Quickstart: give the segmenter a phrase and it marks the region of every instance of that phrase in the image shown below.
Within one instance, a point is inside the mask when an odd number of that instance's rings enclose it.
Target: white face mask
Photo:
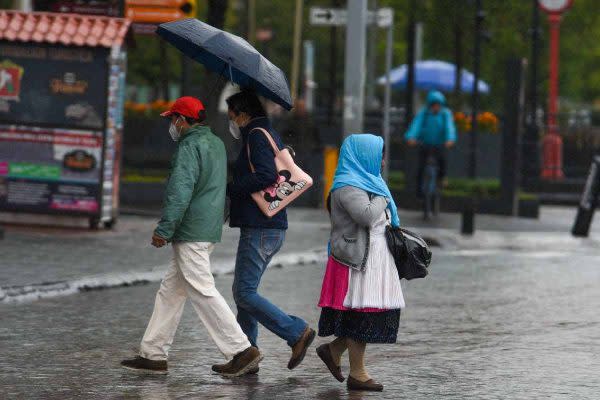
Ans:
[[[181,129],[177,129],[176,124],[176,123],[179,119],[178,117],[175,122],[171,122],[171,123],[169,127],[169,133],[173,141],[177,142],[180,138],[181,136]]]
[[[232,120],[229,120],[229,131],[232,136],[234,139],[239,140],[241,136],[241,133],[240,128],[237,123]]]

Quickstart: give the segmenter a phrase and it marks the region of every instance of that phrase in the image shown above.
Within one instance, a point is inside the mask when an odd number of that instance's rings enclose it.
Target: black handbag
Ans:
[[[428,275],[428,266],[430,265],[432,254],[427,244],[419,235],[401,228],[388,225],[385,232],[387,243],[396,265],[400,279],[403,278],[409,280],[417,278],[423,278]]]

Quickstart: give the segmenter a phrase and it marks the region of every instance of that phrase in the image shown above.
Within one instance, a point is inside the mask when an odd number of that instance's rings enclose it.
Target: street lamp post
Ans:
[[[572,0],[539,0],[539,5],[548,15],[550,34],[549,82],[548,106],[547,119],[547,131],[542,143],[543,155],[543,163],[541,175],[543,179],[555,180],[564,178],[562,166],[562,139],[558,134],[557,116],[558,110],[558,88],[559,54],[560,24],[562,15],[572,4]]]
[[[472,93],[472,117],[471,124],[472,126],[470,138],[469,159],[469,163],[468,174],[471,179],[475,179],[477,175],[477,120],[477,116],[479,109],[479,80],[480,72],[481,50],[482,28],[483,21],[485,17],[485,13],[483,10],[482,0],[476,0],[475,30],[474,59],[474,67],[473,69],[474,77]]]
[[[407,73],[406,96],[405,119],[405,127],[407,130],[410,125],[413,116],[414,100],[415,65],[416,31],[416,11],[417,5],[416,0],[410,0],[409,21],[407,35],[407,66],[408,68]]]
[[[523,173],[523,177],[526,182],[539,176],[539,150],[538,146],[539,140],[539,128],[537,115],[538,103],[538,68],[540,33],[540,9],[538,4],[538,0],[532,0],[532,17],[531,38],[532,42],[531,51],[529,87],[529,100],[527,124],[522,147]]]

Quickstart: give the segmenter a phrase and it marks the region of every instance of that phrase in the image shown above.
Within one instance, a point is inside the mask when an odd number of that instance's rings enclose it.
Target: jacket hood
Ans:
[[[445,105],[446,103],[446,99],[444,95],[441,92],[437,91],[430,91],[427,96],[426,101],[428,106],[430,106],[435,103],[440,103],[438,104]]]

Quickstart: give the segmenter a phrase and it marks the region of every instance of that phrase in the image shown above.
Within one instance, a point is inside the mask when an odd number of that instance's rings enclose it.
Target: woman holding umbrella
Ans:
[[[288,364],[289,370],[297,367],[302,361],[316,334],[301,318],[286,313],[257,293],[262,277],[273,256],[280,250],[283,244],[288,223],[285,209],[270,218],[264,215],[250,195],[271,186],[279,179],[274,160],[275,155],[268,140],[260,129],[264,129],[273,139],[281,150],[284,146],[281,139],[272,127],[261,103],[255,93],[246,90],[227,98],[230,131],[233,137],[244,142],[233,171],[233,180],[226,189],[231,199],[230,226],[241,229],[235,269],[233,292],[238,311],[237,320],[252,344],[257,346],[258,322],[286,341],[293,351]],[[217,373],[222,366],[216,365],[213,368]],[[251,172],[250,163],[255,167],[255,173]]]

